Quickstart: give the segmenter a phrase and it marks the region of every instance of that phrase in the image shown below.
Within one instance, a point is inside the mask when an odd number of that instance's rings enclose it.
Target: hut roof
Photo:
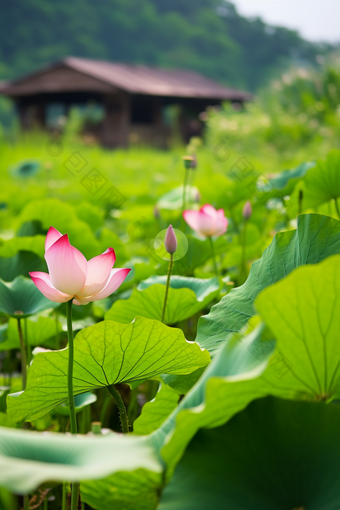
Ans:
[[[170,97],[203,98],[222,100],[246,100],[251,99],[251,94],[225,87],[195,72],[182,70],[158,69],[141,65],[136,65],[71,57],[69,57],[50,65],[28,76],[4,84],[0,90],[0,94],[15,96],[57,92],[65,92],[81,90],[87,90],[103,92],[122,90],[132,94],[139,94]]]

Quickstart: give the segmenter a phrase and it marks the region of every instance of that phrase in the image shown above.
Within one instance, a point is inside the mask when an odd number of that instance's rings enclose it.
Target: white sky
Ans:
[[[267,23],[273,25],[279,25],[298,30],[301,35],[306,39],[313,41],[340,42],[340,0],[231,0],[236,6],[239,13],[248,17],[259,16]]]

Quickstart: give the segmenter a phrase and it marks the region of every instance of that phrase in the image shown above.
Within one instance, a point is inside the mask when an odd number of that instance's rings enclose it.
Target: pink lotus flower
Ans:
[[[227,229],[228,221],[224,214],[224,210],[222,209],[217,210],[212,206],[206,203],[199,211],[191,210],[186,210],[183,212],[183,216],[188,225],[199,234],[205,237],[220,236],[225,233]]]
[[[114,250],[110,247],[102,254],[87,261],[83,254],[70,244],[67,234],[63,235],[51,226],[45,239],[45,259],[50,273],[34,272],[29,273],[34,283],[43,295],[52,301],[61,303],[66,302],[74,298],[73,304],[81,305],[108,297],[122,284],[131,269],[125,268],[112,269],[116,259]]]

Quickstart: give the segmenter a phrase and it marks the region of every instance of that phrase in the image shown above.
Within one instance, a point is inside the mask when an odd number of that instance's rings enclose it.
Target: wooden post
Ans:
[[[118,147],[126,147],[128,144],[128,137],[130,122],[130,96],[125,93],[118,93],[120,94],[107,95],[104,97],[105,115],[102,128],[101,140],[104,146],[109,148]]]

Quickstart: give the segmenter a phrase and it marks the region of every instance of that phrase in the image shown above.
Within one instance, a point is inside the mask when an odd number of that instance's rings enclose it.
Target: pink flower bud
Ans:
[[[171,254],[175,253],[177,250],[177,239],[173,228],[171,224],[167,230],[165,238],[164,243],[165,248],[168,253]]]
[[[249,219],[252,213],[252,209],[250,201],[247,201],[244,206],[243,209],[242,214],[244,219],[247,220]]]

